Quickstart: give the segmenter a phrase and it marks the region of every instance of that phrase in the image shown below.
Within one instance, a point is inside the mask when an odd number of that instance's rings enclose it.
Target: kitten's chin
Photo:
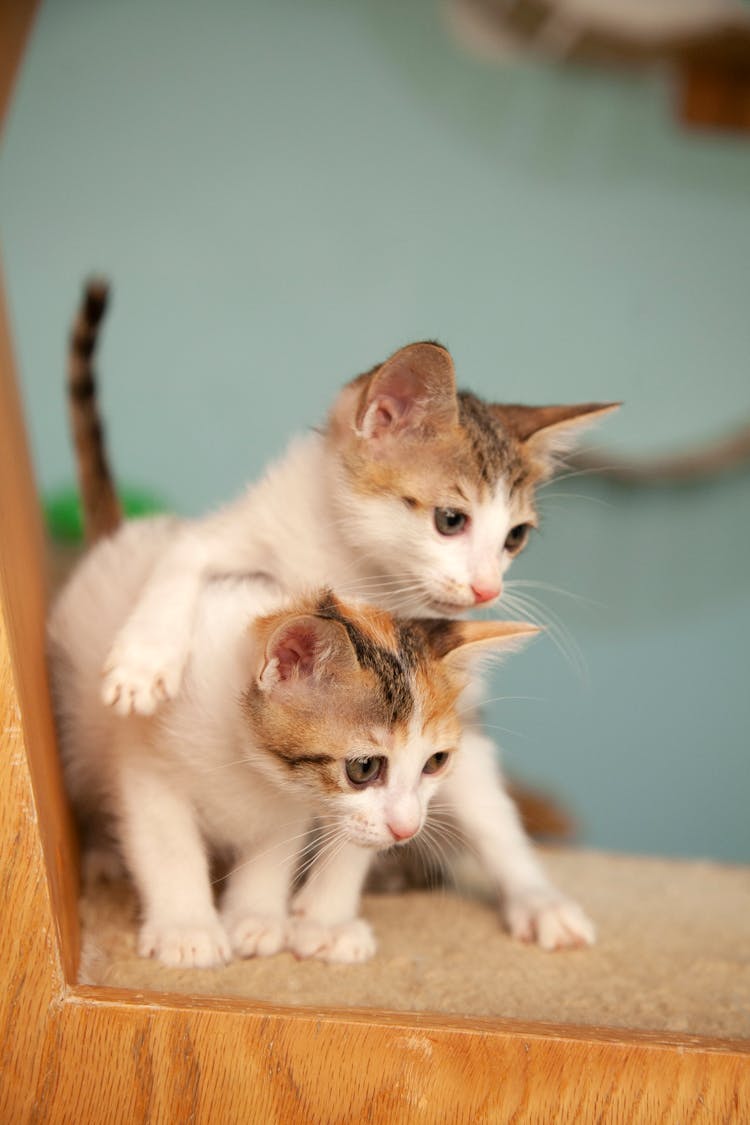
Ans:
[[[429,614],[449,618],[458,618],[464,616],[472,608],[472,604],[466,604],[437,599],[432,599],[428,604],[425,611],[425,615]]]
[[[436,598],[429,601],[426,613],[432,614],[450,618],[460,618],[474,610],[496,610],[501,600],[500,595],[494,597],[478,601],[472,598],[468,601],[453,601]]]
[[[361,838],[357,836],[352,836],[349,841],[358,847],[371,852],[374,855],[396,845],[392,837],[389,841],[388,839]]]
[[[349,834],[349,842],[365,850],[372,852],[373,854],[382,853],[388,851],[394,851],[410,843],[419,833],[419,831],[413,836],[403,840],[397,840],[391,835],[384,835],[382,839],[373,837],[372,835],[361,836],[354,834]]]

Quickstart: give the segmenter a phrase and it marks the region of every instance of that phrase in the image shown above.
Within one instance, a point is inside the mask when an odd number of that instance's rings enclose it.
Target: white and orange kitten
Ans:
[[[488,605],[501,595],[503,574],[537,522],[534,500],[537,485],[552,475],[558,455],[573,445],[580,429],[616,407],[612,404],[535,407],[487,404],[468,392],[457,392],[453,362],[447,349],[431,342],[404,346],[381,365],[347,383],[337,398],[324,428],[292,442],[285,455],[236,501],[206,518],[181,522],[175,530],[103,660],[102,698],[117,714],[149,716],[178,694],[190,652],[197,653],[195,622],[200,592],[215,576],[242,574],[270,580],[286,595],[325,586],[345,598],[361,599],[394,612],[455,618],[477,605]],[[551,949],[592,942],[595,931],[581,909],[550,885],[524,833],[515,806],[504,789],[494,746],[474,721],[467,721],[456,766],[444,785],[444,799],[498,891],[503,919],[513,935]],[[90,362],[100,307],[83,317],[72,342],[71,388],[74,413],[91,409],[94,385]],[[97,453],[89,487],[96,508]],[[90,419],[89,433],[99,439],[99,427]]]
[[[414,838],[424,825],[431,799],[447,783],[461,754],[458,706],[471,657],[515,644],[536,629],[528,624],[397,619],[372,607],[345,605],[327,590],[286,603],[261,579],[221,579],[202,585],[193,622],[193,644],[179,693],[152,716],[120,716],[100,702],[100,664],[155,565],[180,533],[175,522],[163,519],[129,524],[93,548],[58,598],[49,622],[51,665],[65,771],[70,794],[83,818],[108,822],[136,885],[143,909],[137,949],[169,965],[212,966],[236,956],[269,955],[287,947],[298,955],[345,962],[365,960],[376,948],[372,930],[357,914],[362,884],[375,852]],[[215,907],[209,871],[212,852],[223,854],[232,867],[219,907]],[[293,896],[295,871],[309,867],[308,878]],[[308,838],[314,821],[320,828],[313,853]]]

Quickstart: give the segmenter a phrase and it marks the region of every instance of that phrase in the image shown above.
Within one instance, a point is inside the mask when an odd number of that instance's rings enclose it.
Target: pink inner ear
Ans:
[[[281,681],[286,681],[292,678],[295,674],[299,677],[305,677],[312,674],[315,664],[316,641],[313,633],[309,630],[300,629],[296,631],[291,630],[287,632],[275,647],[272,656],[278,663],[279,677]]]
[[[452,360],[446,350],[437,345],[426,343],[409,345],[392,356],[372,376],[358,424],[365,437],[376,437],[406,429],[420,430],[427,422],[430,430],[440,425],[455,423],[458,409]]]
[[[367,410],[364,421],[363,428],[367,437],[377,437],[394,428],[405,412],[406,404],[390,396],[378,396],[370,405]]]

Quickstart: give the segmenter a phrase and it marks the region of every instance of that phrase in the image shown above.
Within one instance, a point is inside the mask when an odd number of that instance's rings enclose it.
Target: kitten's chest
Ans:
[[[202,779],[197,775],[192,779],[190,800],[202,832],[213,848],[234,852],[249,848],[263,850],[265,839],[273,832],[278,832],[279,825],[288,822],[293,823],[308,814],[304,803],[290,797],[272,785],[261,775],[241,763],[216,770]]]

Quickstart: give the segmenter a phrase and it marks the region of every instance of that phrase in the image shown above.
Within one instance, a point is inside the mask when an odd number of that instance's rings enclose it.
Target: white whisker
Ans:
[[[573,600],[588,604],[597,605],[601,605],[588,597],[583,595],[543,581],[524,579],[506,581],[505,586],[511,590],[511,592],[519,588],[528,589],[539,589],[564,596]]]
[[[586,500],[610,508],[614,506],[611,502],[601,497],[595,496],[589,494],[573,493],[555,490],[555,491],[537,501],[540,508],[547,507],[553,499],[567,499]]]
[[[574,670],[582,679],[587,680],[587,669],[585,659],[578,643],[559,617],[530,594],[516,591],[506,594],[506,603],[513,612],[518,612],[529,618],[531,622],[544,628],[552,641]]]
[[[498,702],[502,702],[529,701],[542,703],[547,701],[543,697],[521,696],[501,696],[482,698],[475,703],[466,704],[457,708],[458,714],[462,715],[478,711],[487,705]]]
[[[621,467],[612,463],[611,465],[592,466],[579,469],[573,469],[564,473],[557,473],[549,480],[537,487],[537,493],[541,492],[562,481],[576,477],[589,476],[595,477]]]
[[[505,734],[509,734],[515,737],[525,740],[530,740],[530,735],[526,732],[522,732],[497,724],[488,723],[483,721],[482,724],[482,729],[487,730],[495,730]]]
[[[232,875],[253,863],[277,850],[286,848],[297,840],[307,840],[313,832],[313,828],[309,827],[302,832],[279,841],[260,852],[255,852],[240,863],[234,866],[227,872],[212,880],[212,885],[227,881]],[[297,850],[297,855],[303,855],[311,849],[316,849],[320,844],[320,836],[315,836]],[[279,862],[279,867],[289,858],[285,855]],[[299,824],[298,820],[289,823]]]
[[[320,876],[322,873],[341,852],[348,843],[348,837],[341,831],[340,837],[336,840],[330,841],[328,845],[318,853],[307,867],[304,872],[300,872],[300,875],[305,873],[312,868],[312,873],[311,877]],[[328,849],[328,853],[321,863],[320,860]]]

